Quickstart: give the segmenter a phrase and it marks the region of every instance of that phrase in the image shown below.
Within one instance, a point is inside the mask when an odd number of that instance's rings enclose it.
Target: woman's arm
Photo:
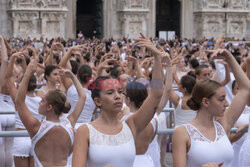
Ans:
[[[127,122],[130,126],[135,137],[138,134],[146,127],[153,117],[155,113],[162,96],[163,85],[162,74],[162,70],[161,55],[160,51],[156,48],[150,40],[146,38],[142,35],[142,39],[139,39],[137,45],[138,43],[141,47],[145,47],[149,49],[153,53],[154,57],[154,61],[153,72],[152,77],[151,90],[148,96],[139,109],[134,115],[129,118],[128,118]]]
[[[69,121],[70,120],[72,127],[74,127],[83,109],[85,103],[86,97],[85,91],[84,90],[81,84],[75,75],[69,70],[61,70],[60,73],[60,75],[63,75],[69,77],[73,82],[76,88],[78,95],[79,96],[78,101],[73,111],[68,117]]]
[[[217,62],[223,64],[225,67],[225,79],[221,82],[220,82],[224,87],[229,81],[230,83],[231,78],[230,75],[230,71],[227,63],[223,61],[219,61],[221,62]]]
[[[227,133],[228,135],[229,133],[231,128],[238,119],[245,107],[249,99],[250,91],[250,82],[249,80],[237,62],[233,56],[229,51],[225,50],[218,50],[211,56],[216,56],[220,58],[224,58],[232,70],[237,82],[239,86],[239,90],[228,109],[225,113],[223,117],[219,119]]]
[[[173,167],[186,167],[186,154],[188,151],[188,146],[189,140],[190,140],[186,130],[184,126],[180,126],[174,131],[172,139],[173,153]]]
[[[86,167],[87,165],[87,160],[89,144],[89,131],[87,126],[85,125],[83,125],[79,127],[77,131],[74,139],[73,154],[72,163],[72,167]]]
[[[172,72],[172,64],[170,58],[170,56],[168,56],[167,59],[168,59],[166,67],[166,71],[165,84],[163,91],[163,94],[160,102],[156,112],[159,115],[160,114],[166,105],[169,99],[169,89],[172,89],[172,79],[173,81]]]
[[[78,46],[74,46],[70,48],[62,58],[59,64],[60,67],[65,68],[69,62],[69,60],[71,57],[72,52],[82,46],[80,45],[76,45]],[[62,81],[63,84],[67,92],[68,88],[70,88],[71,87],[73,83],[72,82],[69,78],[63,77],[61,77]]]
[[[1,89],[1,88],[4,84],[5,86],[5,77],[7,72],[8,60],[7,50],[4,39],[1,35],[0,37],[0,39],[1,53],[0,51],[1,55],[1,64],[0,79],[1,79],[0,86],[0,91]]]
[[[16,98],[15,101],[15,107],[18,112],[19,115],[21,120],[29,133],[30,137],[32,138],[37,132],[39,128],[41,123],[33,116],[27,107],[25,103],[25,100],[28,86],[29,80],[31,76],[36,70],[37,62],[36,60],[32,60],[28,66],[22,81],[17,92]]]

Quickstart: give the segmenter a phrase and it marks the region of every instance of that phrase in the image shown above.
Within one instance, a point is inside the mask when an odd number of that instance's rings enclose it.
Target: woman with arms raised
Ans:
[[[250,90],[250,83],[247,77],[242,70],[231,53],[226,50],[216,50],[213,55],[216,58],[224,58],[231,68],[239,85],[239,90],[228,109],[226,110],[228,103],[225,98],[226,93],[223,86],[217,82],[212,80],[202,80],[197,82],[193,89],[191,98],[187,101],[187,105],[192,109],[197,111],[196,118],[187,124],[176,129],[173,135],[173,156],[174,166],[179,167],[183,167],[187,166],[194,167],[207,166],[205,167],[214,166],[228,166],[233,157],[233,148],[227,136],[230,132],[230,130],[241,114],[249,98]]]
[[[15,106],[23,123],[27,130],[32,140],[32,150],[34,158],[35,163],[35,167],[48,166],[70,166],[67,161],[68,156],[71,154],[73,142],[74,135],[73,128],[83,108],[86,96],[84,91],[81,85],[78,80],[74,74],[68,70],[63,70],[60,72],[61,74],[71,78],[76,87],[77,91],[79,95],[79,99],[77,104],[73,112],[65,119],[60,121],[59,118],[62,113],[67,113],[70,108],[69,102],[66,102],[66,95],[59,90],[52,90],[45,94],[42,98],[42,100],[39,105],[39,114],[46,116],[46,121],[42,122],[38,121],[31,113],[28,109],[25,103],[25,98],[27,90],[27,86],[31,75],[35,72],[37,64],[37,60],[32,60],[27,69],[23,79],[18,90],[17,95],[15,101]]]
[[[162,95],[162,84],[161,82],[159,87],[155,86],[152,88],[150,93],[141,106],[135,113],[124,122],[120,121],[117,115],[121,111],[123,103],[123,90],[118,80],[107,77],[100,77],[93,83],[92,94],[95,104],[102,110],[100,117],[94,121],[79,128],[76,135],[73,152],[73,167],[80,167],[86,166],[91,167],[98,167],[108,165],[123,167],[132,167],[134,162],[136,152],[134,140],[142,130],[146,127],[153,117]],[[157,51],[154,52],[154,64],[153,79],[162,82],[161,63],[161,54]],[[151,51],[157,50],[152,44],[150,40],[146,39],[142,34],[142,39],[139,39],[137,44],[150,48]]]

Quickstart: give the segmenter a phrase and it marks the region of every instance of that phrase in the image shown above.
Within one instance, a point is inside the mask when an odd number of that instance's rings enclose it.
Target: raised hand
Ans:
[[[140,47],[145,47],[152,52],[153,55],[155,56],[159,55],[157,56],[161,55],[160,49],[159,51],[150,40],[142,34],[141,33],[141,38],[137,39],[136,40],[136,45],[140,45]]]
[[[202,167],[223,167],[221,166],[225,163],[223,162],[222,162],[218,164],[214,163],[215,162],[212,162],[202,165]]]
[[[2,61],[8,61],[7,50],[5,43],[5,42],[4,38],[0,35],[0,42],[1,56]]]
[[[75,75],[70,71],[72,70],[66,69],[62,69],[62,67],[59,71],[59,75],[62,76],[68,77],[71,78]]]
[[[36,59],[32,59],[29,64],[26,70],[32,73],[35,73],[37,68],[38,61]]]

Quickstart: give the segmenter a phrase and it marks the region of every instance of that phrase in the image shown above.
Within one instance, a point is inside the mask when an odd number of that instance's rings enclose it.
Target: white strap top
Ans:
[[[41,100],[41,98],[40,97],[35,95],[35,97],[26,96],[25,101],[26,104],[28,108],[34,117],[35,116],[40,122],[42,119],[42,115],[41,115],[38,113],[39,103]],[[26,129],[23,124],[19,116],[18,112],[15,113],[15,118],[16,122],[15,127],[18,128]]]
[[[87,123],[91,121],[94,110],[96,106],[91,96],[91,91],[86,88],[84,88],[85,94],[86,94],[86,98],[85,102],[84,107],[77,121],[77,123]],[[65,115],[67,115],[71,114],[75,108],[77,104],[79,97],[75,86],[73,84],[67,91],[67,101],[70,103],[71,107],[71,108],[68,114]]]
[[[192,125],[190,124],[186,124],[184,125],[190,137],[191,143],[190,149],[188,153],[187,154],[187,167],[200,167],[204,164],[211,162],[214,162],[218,164],[222,162],[224,162],[223,166],[227,167],[230,163],[233,158],[234,152],[231,144],[223,128],[220,123],[214,121],[214,125],[216,133],[216,137],[214,141],[212,141],[208,139],[197,129]]]
[[[37,142],[51,129],[56,126],[60,126],[64,128],[66,130],[70,137],[72,145],[73,147],[74,137],[74,132],[69,120],[67,118],[58,123],[48,121],[44,121],[41,125],[38,131],[34,137],[32,138],[32,142],[31,151],[34,158],[35,167],[43,167],[35,152],[35,147]],[[72,164],[68,164],[64,167],[70,167],[71,165]]]
[[[115,135],[110,135],[104,134],[95,129],[91,124],[86,124],[89,130],[89,146],[87,162],[87,166],[90,167],[99,167],[107,165],[110,165],[122,167],[132,167],[133,165],[136,153],[134,139],[131,131],[129,127],[126,122],[122,122],[123,126],[122,130],[117,134]]]
[[[180,99],[177,107],[176,108],[174,116],[175,114],[175,125],[176,127],[187,123],[191,121],[196,117],[197,111],[191,110],[183,110],[181,107],[182,103],[182,99]]]

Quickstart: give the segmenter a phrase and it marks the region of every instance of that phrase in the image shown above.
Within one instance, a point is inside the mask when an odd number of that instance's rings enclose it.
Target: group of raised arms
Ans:
[[[57,38],[50,41],[44,39],[27,41],[11,39],[7,40],[0,35],[0,113],[0,131],[27,131],[30,137],[0,138],[0,167],[12,167],[14,162],[15,167],[53,167],[57,166],[76,167],[167,167],[165,158],[167,138],[172,138],[173,167],[241,167],[250,166],[250,132],[243,133],[248,129],[250,114],[250,48],[247,44],[236,46],[229,46],[230,41],[221,36],[215,41],[208,39],[194,41],[177,38],[171,41],[165,41],[161,39],[152,39],[140,34],[138,38],[134,40],[124,38],[116,40],[81,39],[74,42]],[[170,127],[175,127],[173,135],[158,135],[158,131]],[[174,110],[172,114],[162,112],[165,108],[170,108],[172,103]],[[234,134],[229,133],[232,127],[238,128]],[[3,114],[15,110],[15,114]],[[213,42],[214,46],[207,45]],[[169,118],[173,116],[171,123]]]

